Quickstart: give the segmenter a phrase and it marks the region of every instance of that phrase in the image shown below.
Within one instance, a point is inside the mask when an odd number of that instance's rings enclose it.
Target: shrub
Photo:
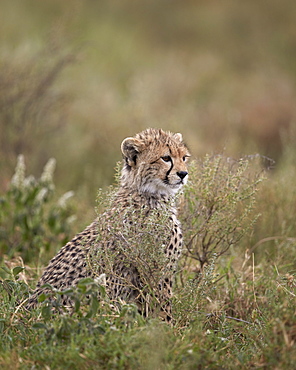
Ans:
[[[241,159],[237,161],[220,155],[211,157],[207,155],[204,160],[193,162],[190,169],[190,181],[184,192],[184,199],[181,209],[180,216],[184,233],[185,253],[180,265],[180,276],[183,287],[179,292],[175,304],[179,322],[188,323],[200,307],[200,298],[210,287],[214,288],[214,277],[215,261],[232,247],[237,245],[243,236],[251,230],[258,217],[254,210],[257,190],[264,177],[264,172],[260,163],[261,158],[257,156]],[[169,268],[164,252],[171,234],[171,227],[169,217],[169,209],[150,211],[145,208],[135,211],[133,205],[127,206],[123,209],[114,208],[113,203],[116,189],[111,188],[105,194],[101,193],[97,201],[101,207],[98,217],[98,242],[92,251],[90,265],[96,275],[105,274],[116,277],[118,284],[129,287],[141,297],[146,312],[153,311],[156,303],[166,299],[159,294],[159,284],[162,278],[169,274]],[[131,281],[130,276],[116,276],[116,267],[119,260],[140,275],[139,281]],[[108,244],[108,240],[112,240],[112,245],[117,245],[115,250]],[[111,213],[101,211],[104,206],[108,210],[112,209]],[[192,269],[197,273],[192,280]],[[178,307],[178,302],[182,302],[182,308]],[[198,260],[199,266],[193,263]]]
[[[184,192],[184,203],[181,209],[181,218],[183,227],[185,250],[185,256],[192,260],[198,261],[199,265],[195,266],[196,271],[200,271],[212,258],[214,254],[218,257],[227,252],[231,246],[236,246],[244,235],[251,230],[259,215],[253,213],[258,188],[264,177],[264,172],[258,164],[258,157],[243,158],[237,161],[221,155],[213,156],[208,155],[202,160],[193,162],[190,169],[190,181]],[[189,262],[185,257],[184,266]]]
[[[68,240],[71,223],[74,219],[71,208],[68,203],[68,199],[73,196],[73,192],[68,192],[63,195],[56,201],[54,197],[55,193],[55,189],[53,181],[53,175],[55,167],[55,159],[49,159],[39,180],[32,176],[25,177],[25,168],[24,157],[19,155],[15,173],[11,180],[8,190],[0,196],[0,247],[1,255],[6,254],[10,257],[14,256],[16,253],[20,253],[25,262],[36,260],[36,255],[39,256],[45,251],[57,250]]]
[[[94,275],[99,277],[103,272],[108,276],[112,276],[116,283],[116,288],[124,293],[126,289],[121,287],[126,287],[128,291],[127,297],[120,296],[121,299],[128,299],[128,294],[132,294],[131,300],[137,296],[137,303],[141,304],[140,310],[147,315],[158,316],[160,306],[164,306],[168,299],[159,287],[164,277],[170,275],[172,262],[168,263],[165,251],[171,237],[172,223],[169,204],[162,209],[150,209],[146,205],[136,209],[132,203],[114,207],[114,199],[118,188],[109,188],[106,193],[100,192],[98,199],[100,211],[98,215],[98,238],[90,253],[89,265]],[[123,273],[123,268],[132,273]],[[105,206],[105,212],[101,211]],[[134,275],[139,276],[135,280]]]

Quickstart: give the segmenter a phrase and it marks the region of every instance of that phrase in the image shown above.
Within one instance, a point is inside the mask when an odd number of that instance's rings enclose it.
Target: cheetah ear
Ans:
[[[174,138],[177,142],[182,143],[183,142],[183,138],[181,133],[177,133],[173,135]]]
[[[142,143],[137,139],[131,137],[127,137],[129,138],[124,139],[121,145],[121,150],[123,154],[126,159],[127,163],[131,166],[136,164],[136,160],[138,155],[142,150]]]

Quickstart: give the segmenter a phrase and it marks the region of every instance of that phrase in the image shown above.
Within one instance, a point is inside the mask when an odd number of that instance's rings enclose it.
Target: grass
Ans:
[[[170,327],[156,320],[142,321],[133,307],[123,307],[118,315],[97,314],[89,318],[80,315],[47,317],[44,312],[34,312],[29,318],[17,310],[12,300],[8,304],[6,294],[1,293],[3,300],[1,326],[2,335],[1,348],[1,368],[30,368],[34,365],[38,368],[105,368],[141,368],[145,369],[156,368],[237,368],[292,368],[295,360],[295,275],[280,275],[281,266],[262,267],[254,264],[254,266],[248,266],[239,271],[224,267],[223,274],[227,276],[218,282],[212,282],[212,288],[206,287],[199,298],[199,311],[195,313],[195,317],[185,326]]]
[[[24,264],[22,243],[15,247],[13,256],[7,256],[2,264],[0,292],[1,298],[0,326],[1,338],[0,347],[2,368],[86,368],[147,369],[246,368],[292,368],[295,361],[295,313],[296,281],[294,251],[296,238],[284,235],[264,238],[251,247],[245,248],[250,242],[249,232],[240,233],[247,216],[249,225],[253,226],[267,189],[275,191],[278,184],[269,179],[259,186],[258,167],[247,159],[239,161],[236,166],[221,156],[211,158],[207,157],[198,164],[192,165],[192,177],[184,202],[194,208],[183,207],[183,226],[185,230],[185,245],[199,229],[200,236],[206,231],[203,241],[208,238],[215,244],[199,245],[208,260],[197,258],[191,246],[181,262],[173,302],[175,324],[169,325],[152,318],[144,319],[139,315],[135,306],[123,302],[116,308],[108,302],[103,285],[88,278],[80,281],[77,287],[66,292],[76,304],[71,311],[65,310],[59,300],[61,292],[54,290],[40,297],[41,306],[29,312],[25,310],[23,302],[35,281],[33,266],[40,262],[41,249]],[[21,195],[18,200],[31,193],[30,189],[41,188],[46,176],[48,188],[54,189],[51,171],[45,170],[42,176],[29,184],[24,175],[20,162],[7,193],[1,198],[1,202],[9,200],[13,206],[10,189],[17,189]],[[293,236],[293,221],[285,216],[284,209],[279,207],[285,225]],[[16,223],[21,240],[28,232],[27,224]],[[196,211],[209,209],[206,228],[199,227],[206,222]],[[51,209],[55,202],[54,198],[44,199],[43,208]],[[222,245],[216,243],[210,235],[219,233]],[[40,204],[33,199],[31,209],[40,209]],[[2,240],[2,253],[9,247],[6,240]],[[142,242],[149,250],[151,241],[143,238]],[[52,303],[47,298],[52,295],[57,297],[56,303]],[[40,226],[46,226],[47,217],[40,219]],[[58,237],[60,230],[53,228],[50,232]],[[101,193],[100,198],[102,202],[110,197]],[[53,307],[59,310],[60,314],[51,312]],[[291,201],[291,194],[285,193],[286,197]],[[270,243],[269,248],[262,248],[266,243]],[[18,204],[18,209],[22,210],[25,206]],[[238,215],[233,224],[233,214]],[[100,300],[96,297],[99,288]],[[10,233],[14,235],[14,230],[10,228]],[[197,254],[201,253],[197,244]],[[256,228],[251,231],[256,234]],[[227,247],[226,241],[231,242]]]
[[[295,246],[296,240],[295,217],[296,196],[295,147],[295,70],[294,25],[296,6],[289,0],[239,4],[235,1],[217,2],[163,2],[151,0],[138,3],[127,1],[76,1],[71,11],[65,2],[44,0],[40,5],[30,0],[14,0],[1,4],[0,25],[0,169],[1,173],[0,238],[1,265],[0,308],[0,367],[4,369],[60,368],[145,369],[250,369],[257,368],[294,369],[296,361],[296,323],[295,306],[296,284]],[[219,222],[232,220],[236,181],[228,191],[220,177],[197,176],[214,153],[223,153],[222,157],[241,158],[256,153],[276,160],[260,186],[245,218],[251,229],[245,234],[239,218],[234,219],[238,238],[208,254],[207,264],[201,266],[202,260],[184,258],[175,290],[174,305],[175,324],[171,327],[155,319],[142,319],[132,305],[124,304],[116,311],[108,304],[86,304],[85,295],[96,288],[92,282],[84,282],[78,290],[70,292],[81,304],[74,313],[50,316],[46,300],[41,307],[28,314],[20,304],[35,284],[42,269],[65,241],[82,229],[93,219],[97,189],[113,183],[114,165],[120,158],[119,146],[122,139],[150,126],[183,133],[194,156],[199,158],[200,167],[195,180],[202,189],[209,189],[203,196],[189,187],[186,196],[195,197],[193,203],[205,205],[212,194],[226,212],[215,215]],[[19,154],[24,154],[28,174],[34,174],[25,184],[34,186],[29,193],[25,186],[22,193],[11,189],[11,181]],[[41,181],[42,169],[51,157],[57,158],[54,188]],[[195,223],[182,216],[184,230],[190,234],[196,226],[203,232],[216,230],[215,217],[204,230],[199,222],[207,216],[203,213]],[[70,188],[76,193],[64,209],[58,201]],[[201,243],[190,250],[200,257]],[[225,167],[223,180],[231,173]],[[252,171],[248,180],[254,179]]]

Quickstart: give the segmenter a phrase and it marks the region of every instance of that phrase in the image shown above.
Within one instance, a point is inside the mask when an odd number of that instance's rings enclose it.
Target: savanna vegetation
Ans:
[[[296,5],[291,1],[195,1],[117,0],[101,1],[12,0],[1,2],[0,23],[0,351],[0,367],[4,369],[91,369],[150,369],[255,368],[294,369],[296,361],[296,223],[296,166],[296,66],[295,29]],[[62,245],[91,221],[112,195],[115,167],[120,158],[120,141],[147,127],[159,127],[183,134],[193,155],[190,171],[191,180],[180,199],[180,213],[185,239],[184,253],[179,267],[174,296],[174,323],[171,327],[156,318],[142,319],[133,305],[124,301],[116,308],[107,299],[102,281],[87,279],[66,293],[76,302],[71,312],[65,311],[59,300],[61,292],[52,290],[60,314],[52,315],[52,307],[47,295],[40,296],[41,306],[29,313],[22,303],[33,289],[44,266]],[[148,237],[143,245],[149,253],[150,244]]]

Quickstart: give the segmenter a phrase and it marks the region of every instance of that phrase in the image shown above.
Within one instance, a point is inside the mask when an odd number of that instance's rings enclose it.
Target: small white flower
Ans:
[[[59,200],[58,199],[58,204],[61,208],[65,208],[67,202],[69,198],[71,198],[74,194],[74,192],[73,191],[69,191],[67,192],[61,196]]]
[[[93,280],[98,284],[102,286],[106,286],[107,285],[106,280],[106,274],[104,273],[100,275]]]
[[[29,176],[25,178],[23,182],[23,186],[26,188],[29,188],[34,186],[36,182],[35,177],[33,175],[29,175]]]
[[[25,178],[25,168],[26,170],[25,164],[24,157],[23,155],[19,155],[17,159],[17,163],[15,173],[12,178],[11,183],[14,187],[19,188],[21,188],[23,185]]]
[[[36,201],[39,203],[41,203],[45,198],[48,193],[48,189],[44,188],[42,188],[39,192],[36,197]]]
[[[76,222],[77,216],[75,215],[71,215],[71,216],[67,218],[67,223],[70,224],[74,222],[75,220]]]
[[[52,182],[53,178],[53,176],[55,169],[56,165],[56,161],[54,158],[50,158],[48,162],[47,162],[45,166],[42,174],[40,180],[46,182]]]

